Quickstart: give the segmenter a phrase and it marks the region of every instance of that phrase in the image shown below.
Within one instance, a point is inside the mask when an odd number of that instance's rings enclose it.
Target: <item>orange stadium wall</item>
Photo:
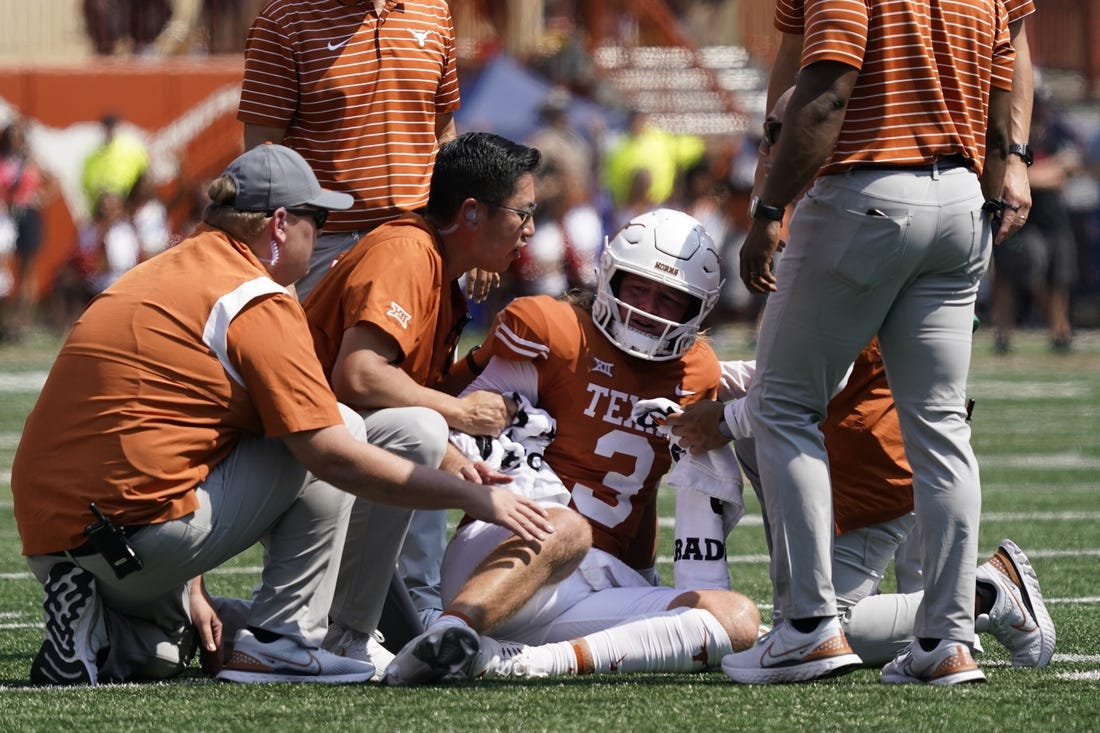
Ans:
[[[199,193],[243,148],[242,127],[235,117],[243,69],[243,56],[221,58],[100,61],[80,66],[28,66],[0,69],[0,105],[31,122],[31,143],[42,164],[59,178],[62,194],[45,210],[45,238],[33,272],[41,293],[47,292],[58,269],[66,261],[75,245],[77,226],[87,214],[78,181],[84,157],[102,138],[100,120],[108,111],[120,117],[123,131],[141,137],[150,151],[149,177],[169,209],[174,231],[179,232],[195,217]]]

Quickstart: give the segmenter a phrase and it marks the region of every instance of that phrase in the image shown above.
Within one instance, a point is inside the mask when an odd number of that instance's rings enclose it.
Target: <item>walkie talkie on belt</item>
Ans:
[[[89,545],[106,559],[120,580],[130,573],[142,569],[144,565],[132,545],[125,531],[114,524],[111,519],[101,512],[94,502],[90,502],[89,507],[98,521],[86,526],[82,533],[88,538]]]

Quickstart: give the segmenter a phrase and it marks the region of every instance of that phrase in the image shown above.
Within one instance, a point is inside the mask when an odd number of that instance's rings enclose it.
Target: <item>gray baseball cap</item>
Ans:
[[[271,143],[265,143],[248,150],[233,161],[223,172],[233,178],[238,190],[232,207],[239,211],[272,211],[278,208],[307,205],[328,210],[346,210],[354,204],[354,198],[349,194],[323,189],[306,160],[297,152],[285,146]]]

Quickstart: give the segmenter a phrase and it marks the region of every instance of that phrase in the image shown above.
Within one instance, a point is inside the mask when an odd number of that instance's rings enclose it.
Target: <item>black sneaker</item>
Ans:
[[[50,570],[45,587],[45,638],[31,666],[30,675],[32,683],[38,685],[96,685],[98,670],[96,662],[98,650],[105,646],[106,637],[105,626],[96,594],[95,579],[91,573],[68,562],[55,564]]]

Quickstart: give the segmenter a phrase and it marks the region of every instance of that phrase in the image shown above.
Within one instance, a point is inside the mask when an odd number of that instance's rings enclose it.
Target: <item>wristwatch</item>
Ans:
[[[753,196],[750,205],[750,215],[754,218],[761,218],[779,222],[783,221],[785,214],[785,207],[774,206],[763,204],[758,196]]]
[[[1030,145],[1026,144],[1013,143],[1008,146],[1008,153],[1011,154],[1018,155],[1029,168],[1033,164],[1033,153]]]

